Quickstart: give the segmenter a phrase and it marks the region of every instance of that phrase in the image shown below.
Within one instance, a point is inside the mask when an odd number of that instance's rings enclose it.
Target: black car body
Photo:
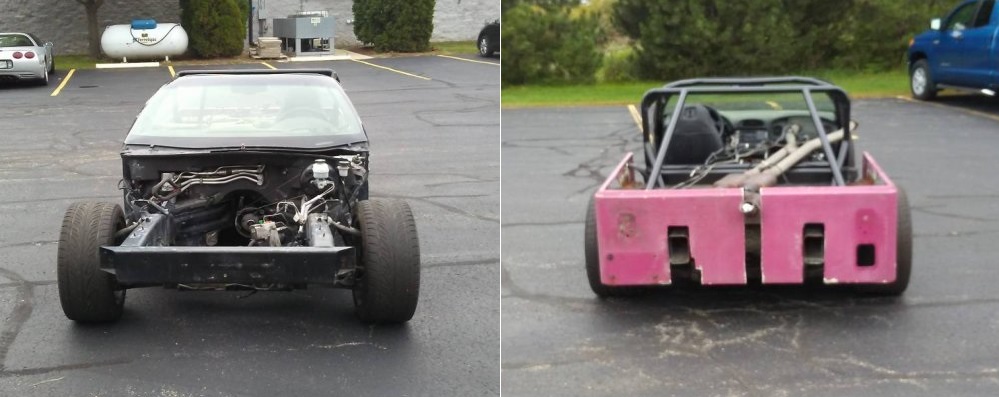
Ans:
[[[500,50],[501,38],[500,40],[501,26],[500,21],[498,19],[492,22],[489,22],[483,27],[478,36],[477,43],[479,54],[484,57],[490,57]]]
[[[369,322],[404,322],[412,318],[418,297],[419,273],[419,248],[412,214],[405,201],[368,199],[368,141],[362,123],[332,70],[181,71],[176,80],[163,86],[147,103],[130,130],[122,148],[123,176],[119,186],[123,193],[124,208],[108,203],[74,203],[64,219],[58,258],[60,296],[66,317],[83,322],[115,321],[120,315],[126,288],[162,286],[188,290],[291,290],[316,285],[353,289],[358,317]]]

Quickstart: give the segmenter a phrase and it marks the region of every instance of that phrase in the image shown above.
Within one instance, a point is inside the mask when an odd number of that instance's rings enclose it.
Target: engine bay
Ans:
[[[180,160],[157,156],[124,157],[126,176],[121,185],[127,206],[126,217],[134,221],[144,214],[157,213],[167,215],[171,220],[173,241],[161,242],[168,246],[257,246],[282,247],[308,246],[313,239],[308,238],[310,222],[323,221],[333,228],[333,246],[345,246],[360,232],[354,227],[353,208],[357,201],[367,197],[368,153],[348,153],[320,155],[263,152],[256,154],[240,153],[205,156],[193,155]]]

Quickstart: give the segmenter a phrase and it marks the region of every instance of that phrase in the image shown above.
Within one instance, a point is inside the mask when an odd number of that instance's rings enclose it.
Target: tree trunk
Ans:
[[[89,2],[85,4],[87,19],[89,42],[89,55],[94,58],[98,58],[101,56],[100,39],[100,34],[98,22],[98,9],[101,4],[93,2]]]

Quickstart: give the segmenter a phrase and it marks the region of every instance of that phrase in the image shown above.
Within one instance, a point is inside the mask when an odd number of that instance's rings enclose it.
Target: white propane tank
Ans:
[[[150,20],[136,20],[131,24],[111,25],[106,28],[101,37],[101,44],[103,52],[108,56],[114,58],[121,58],[127,62],[127,58],[146,59],[167,58],[181,55],[187,50],[189,37],[183,27],[176,23],[156,23]]]

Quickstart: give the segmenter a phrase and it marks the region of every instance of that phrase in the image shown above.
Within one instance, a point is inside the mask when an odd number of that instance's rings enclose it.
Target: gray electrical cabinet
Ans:
[[[332,55],[334,51],[334,44],[335,21],[324,10],[314,12],[304,12],[291,15],[287,18],[273,18],[273,35],[281,39],[283,50],[290,55],[298,56],[321,55]]]

